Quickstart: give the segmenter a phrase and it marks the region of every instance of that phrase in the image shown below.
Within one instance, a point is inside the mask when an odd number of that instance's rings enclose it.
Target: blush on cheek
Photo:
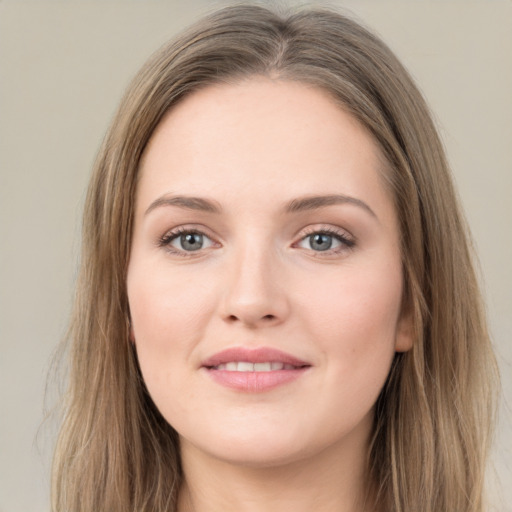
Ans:
[[[321,307],[316,307],[314,315],[310,317],[319,331],[324,333],[323,339],[330,340],[329,354],[338,358],[340,363],[350,372],[352,368],[363,366],[368,368],[369,375],[376,372],[382,364],[384,373],[389,369],[394,354],[398,319],[400,314],[401,296],[401,285],[380,275],[375,276],[369,273],[369,280],[362,280],[347,279],[344,286],[331,291],[330,300],[321,302]]]

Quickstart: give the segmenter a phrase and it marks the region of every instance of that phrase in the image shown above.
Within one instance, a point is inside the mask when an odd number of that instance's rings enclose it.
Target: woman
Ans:
[[[456,200],[443,151],[424,100],[399,62],[384,44],[353,21],[324,10],[307,10],[283,17],[257,5],[226,8],[196,24],[150,59],[129,87],[99,155],[86,202],[82,264],[71,334],[72,364],[66,416],[55,455],[54,509],[58,511],[316,510],[361,511],[483,511],[483,474],[493,417],[496,370],[471,260],[467,232]]]

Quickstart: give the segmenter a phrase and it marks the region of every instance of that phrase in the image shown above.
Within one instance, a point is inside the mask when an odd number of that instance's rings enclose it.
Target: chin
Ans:
[[[208,431],[182,440],[182,448],[193,446],[194,451],[223,462],[234,465],[253,468],[269,468],[283,466],[308,459],[312,459],[319,454],[338,444],[340,435],[327,436],[312,432],[308,432],[306,427],[292,429],[289,425],[281,425],[277,428],[272,428],[267,425],[262,425],[262,429],[248,428],[243,429],[240,425],[236,429],[230,428],[223,432],[215,431]]]
[[[211,457],[228,464],[256,469],[261,468],[270,468],[284,466],[303,459],[308,456],[305,450],[301,447],[288,445],[284,446],[273,443],[267,446],[257,443],[236,443],[229,444],[229,449],[225,450],[221,450],[218,446],[212,446],[204,447],[204,450],[208,450]]]

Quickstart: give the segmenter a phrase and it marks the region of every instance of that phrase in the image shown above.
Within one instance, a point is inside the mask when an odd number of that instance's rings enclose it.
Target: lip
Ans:
[[[215,382],[225,387],[244,392],[265,392],[300,378],[310,368],[311,364],[287,353],[270,347],[264,347],[253,349],[249,349],[242,347],[233,347],[215,354],[202,362],[201,367]],[[245,372],[224,370],[218,370],[217,366],[233,361],[255,363],[274,362],[283,363],[294,368],[262,372],[249,371]]]
[[[208,368],[214,367],[232,361],[244,361],[252,363],[275,362],[279,362],[297,367],[310,366],[310,363],[299,359],[285,352],[269,347],[263,347],[252,349],[241,347],[233,347],[217,353],[202,362],[201,366]]]

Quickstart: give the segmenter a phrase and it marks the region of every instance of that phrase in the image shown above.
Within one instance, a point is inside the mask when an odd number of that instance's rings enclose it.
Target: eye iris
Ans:
[[[330,249],[332,245],[333,239],[332,241],[332,236],[324,233],[317,233],[309,237],[310,245],[313,250],[320,251],[324,251]]]
[[[201,249],[203,244],[203,235],[196,233],[190,233],[182,235],[181,234],[180,241],[183,249],[186,250],[193,251]]]

